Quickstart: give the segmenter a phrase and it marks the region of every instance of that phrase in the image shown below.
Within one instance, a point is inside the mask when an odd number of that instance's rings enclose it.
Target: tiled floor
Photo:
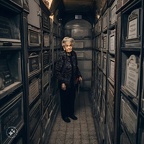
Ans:
[[[71,120],[71,122],[70,123],[66,123],[61,119],[60,110],[59,112],[56,119],[54,126],[52,130],[48,144],[98,144],[95,130],[94,123],[91,111],[90,104],[88,97],[88,92],[84,91],[85,92],[80,92],[79,96],[77,96],[75,106],[75,113],[78,118],[78,120]]]

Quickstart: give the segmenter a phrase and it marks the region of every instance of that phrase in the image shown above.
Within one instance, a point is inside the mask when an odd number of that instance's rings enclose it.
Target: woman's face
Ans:
[[[69,53],[72,51],[72,43],[70,42],[65,42],[65,43],[64,47],[63,47],[66,52]]]

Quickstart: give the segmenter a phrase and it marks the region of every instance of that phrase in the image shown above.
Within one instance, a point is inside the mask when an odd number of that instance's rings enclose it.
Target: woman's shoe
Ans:
[[[68,116],[72,119],[75,120],[79,119],[74,115]]]
[[[69,123],[70,121],[71,120],[67,117],[63,117],[65,118],[61,118],[66,122]]]

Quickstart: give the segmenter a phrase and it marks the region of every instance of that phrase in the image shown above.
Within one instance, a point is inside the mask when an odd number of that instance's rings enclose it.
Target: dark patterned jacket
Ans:
[[[67,55],[65,51],[61,51],[59,55],[58,59],[55,66],[55,73],[57,78],[59,82],[59,84],[64,83],[67,85],[69,85],[71,81],[75,82],[78,77],[82,75],[81,74],[78,67],[77,60],[77,56],[75,52],[73,50],[71,53],[72,65],[71,64],[70,57],[68,56]],[[73,68],[72,66],[73,65]]]

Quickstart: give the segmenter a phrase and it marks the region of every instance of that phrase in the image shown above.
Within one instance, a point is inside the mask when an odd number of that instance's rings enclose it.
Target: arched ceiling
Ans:
[[[68,19],[73,19],[75,15],[82,15],[83,18],[88,20],[89,22],[93,23],[94,19],[95,21],[96,12],[100,12],[100,11],[104,5],[106,1],[107,0],[62,0],[64,10],[63,11],[62,19],[65,19],[65,21],[68,21]]]
[[[55,11],[57,8],[59,12],[58,17],[63,20],[62,21],[64,24],[70,20],[75,19],[75,15],[81,15],[83,19],[85,19],[89,21],[91,23],[93,23],[96,17],[96,14],[101,12],[101,10],[105,4],[107,0],[53,0],[53,4],[52,9]]]

